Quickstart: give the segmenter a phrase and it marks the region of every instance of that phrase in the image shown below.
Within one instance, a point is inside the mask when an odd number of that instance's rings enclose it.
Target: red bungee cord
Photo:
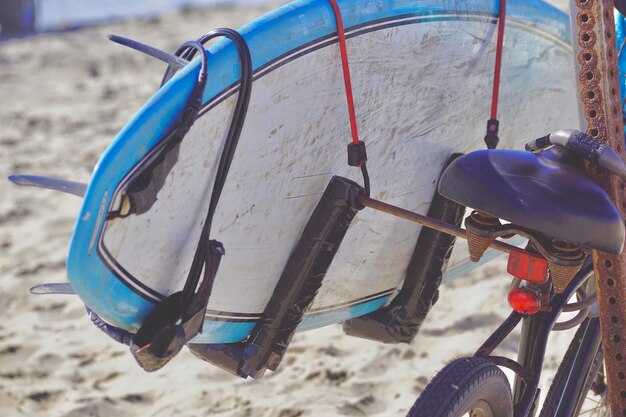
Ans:
[[[487,133],[485,137],[485,142],[489,149],[494,149],[497,145],[499,141],[498,133],[499,127],[499,122],[497,118],[499,93],[501,68],[503,51],[504,32],[506,17],[506,0],[499,0],[498,33],[496,51],[492,97],[491,110],[490,118],[487,123]]]
[[[501,68],[503,49],[504,32],[506,17],[506,0],[500,0],[500,5],[498,29],[498,33],[495,64],[494,75],[494,79],[491,110],[491,119],[497,119],[498,102],[500,79]]]
[[[342,15],[336,0],[328,0],[332,7],[334,12],[336,23],[341,57],[346,96],[352,135],[353,144],[357,145],[359,141],[357,125],[353,99],[351,80],[346,43],[345,32]]]
[[[362,172],[364,183],[365,194],[369,197],[370,193],[370,187],[369,176],[366,165],[367,157],[365,143],[359,139],[352,89],[345,34],[345,30],[341,12],[336,0],[328,0],[333,10],[336,22],[340,51],[347,104],[352,137],[352,142],[347,146],[348,156],[348,163],[350,166],[359,167]]]

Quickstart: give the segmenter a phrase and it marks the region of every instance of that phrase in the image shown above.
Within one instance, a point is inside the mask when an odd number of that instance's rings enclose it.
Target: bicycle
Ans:
[[[600,325],[597,316],[592,264],[588,252],[591,248],[619,254],[624,243],[624,227],[617,209],[596,185],[585,177],[580,167],[580,156],[625,178],[626,167],[620,159],[592,137],[578,131],[559,131],[527,144],[528,151],[486,150],[473,152],[457,159],[443,172],[438,189],[443,196],[476,210],[465,221],[470,255],[477,261],[497,237],[508,237],[518,234],[530,239],[525,252],[510,248],[508,271],[515,276],[508,299],[514,311],[476,352],[474,357],[455,359],[438,373],[415,402],[408,415],[412,417],[453,417],[468,414],[473,417],[533,416],[538,408],[540,376],[549,335],[552,330],[578,329],[565,355],[545,400],[539,417],[559,417],[583,415],[611,415],[605,397],[606,387],[603,377]],[[521,321],[522,330],[517,361],[491,354]],[[545,203],[553,206],[556,214],[566,220],[557,225],[537,207]],[[510,368],[516,375],[512,394],[507,378],[498,366]],[[574,318],[557,324],[557,320],[563,311],[578,311]],[[524,213],[515,205],[525,198],[530,199]],[[573,195],[578,195],[579,203],[571,207]],[[567,303],[575,293],[579,301]],[[505,219],[513,223],[503,225],[498,219]],[[526,188],[527,194],[520,196],[521,188]],[[594,205],[585,204],[588,200],[593,199]]]

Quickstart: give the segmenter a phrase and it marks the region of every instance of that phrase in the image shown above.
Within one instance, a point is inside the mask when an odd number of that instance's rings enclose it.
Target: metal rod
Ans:
[[[486,359],[499,366],[505,367],[511,370],[520,378],[528,384],[532,383],[533,379],[536,377],[530,373],[527,369],[514,360],[505,357],[499,356],[487,356]]]
[[[523,317],[519,312],[512,311],[509,316],[483,344],[477,351],[474,356],[481,357],[488,357],[511,333],[517,326]]]
[[[364,196],[360,196],[360,202],[363,206],[414,222],[438,231],[450,234],[467,240],[466,231],[465,229],[443,222],[427,216],[423,215],[377,200]],[[492,248],[508,254],[512,250],[521,250],[515,246],[497,240],[490,243],[490,248]]]

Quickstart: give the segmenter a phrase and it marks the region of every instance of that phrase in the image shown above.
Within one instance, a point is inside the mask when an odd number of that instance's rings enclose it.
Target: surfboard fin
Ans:
[[[189,61],[175,55],[143,43],[117,35],[111,34],[107,36],[111,41],[130,48],[160,60],[178,69],[181,69],[187,65]]]
[[[54,294],[57,295],[61,294],[66,295],[74,295],[76,294],[72,287],[70,283],[48,283],[34,286],[30,289],[30,293],[36,295],[50,295]]]
[[[87,184],[65,180],[39,176],[29,175],[12,175],[7,178],[15,184],[21,186],[30,186],[47,189],[58,191],[82,197],[85,195]]]

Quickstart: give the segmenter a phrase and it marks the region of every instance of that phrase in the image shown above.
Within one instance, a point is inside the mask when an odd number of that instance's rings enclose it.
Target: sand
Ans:
[[[281,416],[403,416],[434,373],[452,358],[471,354],[509,312],[505,297],[510,281],[501,260],[443,287],[440,300],[412,345],[389,346],[345,336],[339,325],[296,335],[280,369],[261,380],[242,380],[202,362],[185,351],[163,370],[154,374],[145,373],[136,365],[127,348],[108,339],[89,323],[80,299],[70,296],[30,296],[27,289],[39,283],[65,281],[64,261],[80,199],[43,190],[19,189],[1,180],[0,189],[0,416]],[[35,173],[87,182],[97,160],[119,129],[156,89],[163,71],[162,64],[109,43],[105,35],[115,33],[146,41],[165,50],[173,50],[179,43],[219,26],[238,26],[263,13],[259,8],[246,10],[183,11],[153,19],[114,24],[62,33],[41,35],[0,44],[0,177],[15,173]],[[558,363],[556,355],[566,346],[567,335],[558,335],[546,363],[547,381]],[[515,355],[517,335],[502,345],[501,354]]]

